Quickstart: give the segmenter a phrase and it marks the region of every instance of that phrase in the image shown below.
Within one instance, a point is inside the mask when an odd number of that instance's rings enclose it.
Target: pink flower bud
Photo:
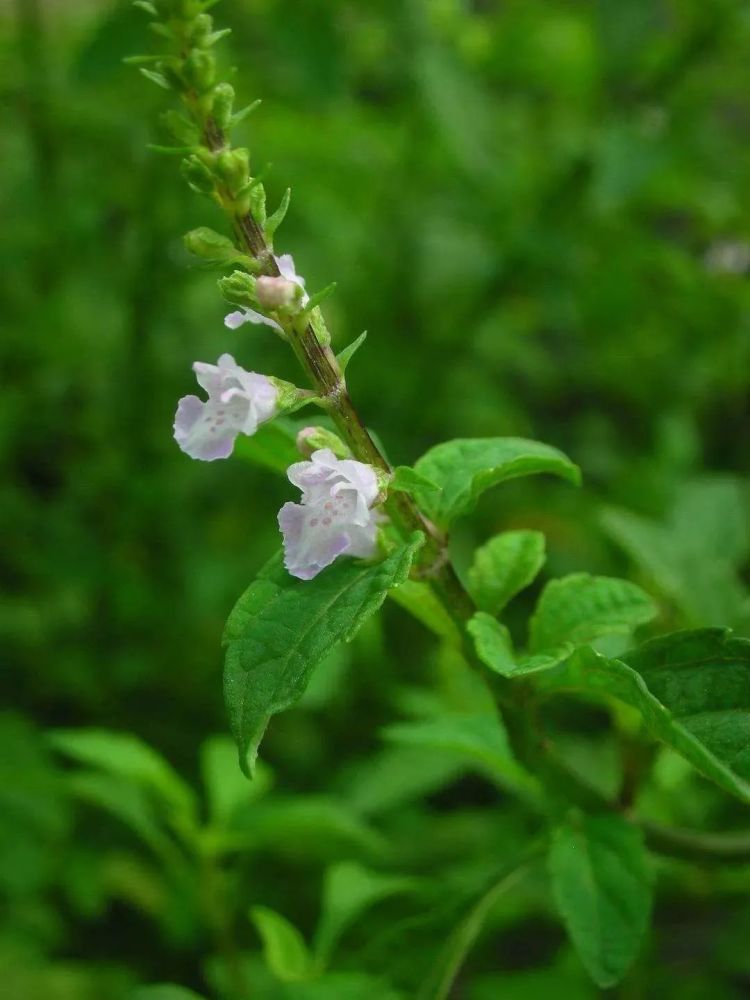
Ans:
[[[259,276],[256,281],[255,293],[260,306],[265,309],[276,309],[292,305],[299,295],[300,290],[298,284],[283,277]]]

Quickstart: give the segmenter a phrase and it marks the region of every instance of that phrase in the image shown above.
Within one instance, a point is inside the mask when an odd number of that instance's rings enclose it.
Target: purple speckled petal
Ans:
[[[236,420],[227,415],[219,417],[211,403],[203,403],[197,396],[186,396],[179,401],[174,424],[174,436],[181,450],[193,458],[205,461],[211,461],[228,457],[232,452],[236,436],[239,430]]]

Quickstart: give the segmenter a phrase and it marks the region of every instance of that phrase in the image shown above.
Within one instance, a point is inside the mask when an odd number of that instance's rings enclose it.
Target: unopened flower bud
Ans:
[[[195,17],[190,28],[190,39],[193,43],[198,44],[207,36],[211,33],[213,26],[213,20],[211,16],[205,13],[202,13]]]
[[[302,290],[297,284],[282,277],[275,277],[262,275],[256,281],[256,294],[258,303],[265,309],[276,309],[290,306],[301,297]]]
[[[232,274],[226,277],[219,279],[218,284],[222,296],[231,303],[242,306],[253,306],[256,301],[255,289],[256,279],[244,272],[235,270]]]
[[[351,453],[347,447],[335,433],[319,426],[308,426],[299,431],[296,438],[296,448],[304,458],[310,458],[313,452],[322,449],[330,449],[336,457],[342,459],[350,457]]]
[[[195,155],[191,155],[183,160],[181,166],[182,174],[190,187],[198,193],[211,194],[214,190],[215,184],[213,175],[211,171],[199,157]]]
[[[249,152],[243,148],[238,148],[233,150],[226,150],[219,155],[216,162],[217,171],[227,185],[232,195],[236,195],[246,184],[249,178]]]
[[[213,85],[215,77],[215,59],[212,53],[199,49],[194,49],[183,63],[183,71],[186,81],[200,93],[204,92]]]
[[[214,88],[213,93],[212,111],[215,119],[219,126],[223,129],[228,127],[232,117],[235,94],[234,88],[228,83],[220,83]]]
[[[216,232],[208,227],[200,227],[185,234],[184,243],[187,250],[194,255],[212,263],[230,262],[237,259],[241,255],[230,239]]]

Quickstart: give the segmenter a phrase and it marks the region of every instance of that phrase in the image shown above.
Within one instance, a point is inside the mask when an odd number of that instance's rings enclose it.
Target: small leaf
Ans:
[[[544,564],[545,558],[545,539],[542,532],[527,530],[505,532],[495,536],[475,552],[473,563],[468,573],[470,591],[480,609],[495,615],[521,590],[532,582]]]
[[[249,782],[236,766],[236,748],[229,736],[218,735],[210,737],[201,745],[200,752],[201,773],[209,808],[209,816],[212,822],[221,826],[228,826],[239,808],[262,797],[269,789],[273,781],[270,769],[257,767],[253,782]]]
[[[232,33],[232,28],[224,28],[213,32],[206,36],[202,40],[202,46],[205,48],[211,47],[217,43],[223,38]]]
[[[238,125],[256,110],[262,103],[261,99],[256,99],[252,103],[233,114],[230,119],[230,128],[233,128]]]
[[[167,90],[171,90],[171,86],[164,75],[155,71],[149,70],[144,67],[140,67],[139,71],[143,76],[163,89]]]
[[[365,331],[337,355],[337,360],[343,373],[346,369],[352,357],[365,341],[368,333]]]
[[[380,901],[396,894],[412,891],[417,884],[414,879],[383,874],[371,871],[355,862],[343,861],[328,869],[324,879],[321,917],[316,933],[315,951],[320,965],[325,966],[344,931],[368,909]]]
[[[133,0],[133,6],[140,9],[153,16],[158,16],[158,12],[155,6],[148,0]]]
[[[544,589],[530,622],[530,652],[539,652],[556,649],[568,643],[583,644],[603,635],[618,633],[628,633],[638,625],[650,621],[657,613],[651,598],[635,584],[615,578],[591,576],[587,574],[574,574],[549,582]]]
[[[273,244],[273,239],[276,231],[283,221],[287,212],[290,203],[291,195],[291,189],[287,188],[283,196],[280,204],[276,211],[267,218],[265,225],[265,233],[269,242]],[[255,105],[250,106],[250,109],[245,109],[244,113],[248,113],[257,105],[257,101]],[[243,112],[238,113],[243,115]]]
[[[648,926],[652,895],[650,871],[640,832],[625,820],[614,815],[580,817],[564,824],[555,831],[550,849],[549,864],[554,896],[567,930],[587,970],[599,987],[608,988],[619,982],[636,957]]]
[[[728,792],[750,804],[750,755],[747,749],[747,735],[750,730],[750,703],[745,686],[750,657],[748,640],[732,639],[728,630],[707,629],[681,632],[655,640],[626,655],[635,664],[642,664],[650,681],[659,681],[657,670],[665,668],[664,680],[669,682],[661,692],[665,705],[650,691],[643,676],[621,659],[607,659],[585,646],[580,648],[561,666],[541,676],[537,684],[544,691],[581,691],[600,696],[612,696],[637,709],[647,730],[686,759],[699,771]],[[674,717],[665,703],[674,701],[678,712],[682,706],[675,692],[675,672],[682,668],[693,675],[690,686],[695,694],[703,691],[703,701],[697,698],[684,722]],[[716,714],[709,685],[722,671],[727,672],[719,692],[720,714]],[[704,719],[732,723],[726,731],[709,724],[707,732],[700,727]],[[697,667],[706,667],[705,681],[694,681]],[[706,706],[706,715],[696,709],[702,704]],[[702,742],[705,735],[710,744]]]
[[[426,746],[443,751],[450,751],[474,761],[487,771],[503,785],[507,785],[523,796],[535,798],[538,790],[536,781],[513,757],[503,723],[498,715],[486,713],[482,714],[448,714],[435,718],[391,725],[382,730],[385,739],[405,745]]]
[[[332,282],[320,291],[312,295],[308,302],[304,307],[303,314],[309,313],[319,306],[335,292],[337,286],[337,282]]]
[[[438,503],[441,487],[419,473],[413,468],[409,466],[397,466],[393,471],[393,475],[389,485],[389,490],[402,491],[416,497],[429,495]]]
[[[441,601],[428,584],[414,580],[407,580],[397,589],[391,592],[389,596],[435,634],[450,643],[457,646],[461,645],[461,635],[456,624]]]
[[[61,729],[48,732],[48,739],[54,749],[81,763],[93,766],[151,788],[178,811],[190,814],[194,811],[195,803],[192,790],[174,770],[156,751],[133,735],[126,733],[94,729],[69,730]]]
[[[268,967],[278,979],[284,982],[302,981],[309,978],[314,974],[313,961],[304,939],[298,930],[285,917],[266,907],[256,906],[250,910],[250,916],[262,939],[264,956]]]
[[[226,648],[225,695],[233,734],[239,747],[241,767],[250,773],[269,717],[293,705],[304,691],[311,672],[336,642],[350,640],[365,620],[379,608],[389,590],[405,582],[416,551],[422,543],[422,535],[417,535],[411,543],[396,550],[381,563],[367,564],[343,558],[310,581],[299,581],[284,570],[281,553],[272,559],[237,603],[227,622],[224,638]]]
[[[485,439],[460,439],[444,443],[434,447],[415,463],[415,470],[443,489],[438,500],[429,494],[420,495],[420,504],[432,519],[442,526],[447,526],[455,519],[471,511],[481,493],[499,483],[517,477],[540,473],[552,473],[577,484],[580,478],[579,470],[562,452],[550,446],[533,441],[517,438],[489,438]]]
[[[474,640],[478,656],[482,662],[495,672],[507,678],[519,677],[547,670],[563,661],[573,652],[574,647],[568,643],[548,652],[529,656],[520,656],[514,652],[511,637],[507,628],[486,612],[477,612],[467,624],[467,630]]]

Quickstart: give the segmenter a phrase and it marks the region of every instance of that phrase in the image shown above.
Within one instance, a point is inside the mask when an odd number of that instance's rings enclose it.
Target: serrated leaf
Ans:
[[[586,647],[579,648],[562,666],[541,676],[538,683],[542,690],[575,691],[614,697],[637,709],[647,730],[686,759],[699,771],[728,792],[750,803],[750,773],[746,765],[747,754],[741,750],[743,729],[747,734],[750,715],[744,689],[748,660],[748,640],[731,639],[729,631],[708,629],[674,633],[649,643],[627,655],[628,660],[643,663],[651,679],[655,676],[654,658],[668,657],[671,669],[679,669],[680,661],[675,652],[679,648],[686,654],[696,640],[703,652],[697,661],[689,658],[683,662],[688,666],[721,666],[731,673],[721,691],[725,700],[723,709],[735,724],[730,730],[731,738],[727,743],[719,730],[710,748],[699,736],[703,712],[690,712],[685,721],[694,723],[695,733],[679,719],[651,692],[643,676],[621,659],[609,659]],[[704,688],[705,704],[710,707],[710,692]],[[669,688],[661,694],[669,696]],[[668,651],[674,642],[672,654]],[[709,718],[713,710],[708,707]]]
[[[677,633],[650,641],[620,658],[643,678],[649,690],[672,714],[675,719],[705,747],[745,781],[750,783],[750,640],[733,637],[727,629],[704,629]]]
[[[549,854],[549,865],[554,896],[567,930],[587,970],[599,987],[608,988],[620,981],[636,957],[648,925],[652,901],[651,875],[640,831],[620,817],[614,815],[575,817],[555,830]]]
[[[346,369],[352,357],[365,341],[368,333],[365,331],[337,355],[337,360],[343,374]]]
[[[443,489],[438,499],[430,494],[420,494],[420,504],[432,519],[444,527],[471,510],[482,492],[506,480],[539,473],[552,473],[577,484],[580,478],[579,470],[562,452],[550,446],[533,441],[517,438],[487,438],[483,439],[458,439],[438,445],[430,450],[415,463],[414,470]]]
[[[651,620],[656,615],[656,609],[651,599],[641,588],[627,581],[608,577],[595,577],[588,574],[573,574],[558,580],[552,580],[545,587],[530,621],[530,652],[535,653],[556,649],[568,643],[583,644],[603,635],[629,632],[637,626]]]
[[[549,652],[527,656],[519,655],[514,652],[511,636],[507,628],[486,612],[477,612],[467,624],[466,628],[473,639],[479,659],[493,671],[507,678],[519,677],[549,669],[561,662],[572,653],[574,647],[570,644],[565,644]]]
[[[324,878],[321,916],[315,936],[315,952],[320,965],[325,966],[344,931],[368,909],[383,900],[396,894],[412,891],[417,883],[414,879],[383,874],[368,869],[354,861],[344,861],[329,868]]]
[[[283,982],[293,982],[308,979],[313,975],[314,969],[313,960],[305,941],[296,927],[280,914],[266,907],[256,906],[250,910],[250,916],[262,939],[264,956],[269,968],[277,978]]]
[[[232,731],[239,748],[241,767],[250,773],[264,731],[271,715],[290,707],[303,693],[312,670],[337,642],[350,640],[365,620],[381,606],[389,590],[406,581],[413,558],[424,538],[419,534],[408,544],[402,546],[380,563],[366,564],[350,559],[342,559],[310,581],[300,581],[290,576],[284,568],[281,553],[273,558],[238,602],[228,619],[223,640],[226,647],[225,676],[225,695]]]
[[[97,767],[104,771],[122,777],[151,788],[178,811],[191,814],[196,807],[192,790],[169,764],[156,751],[133,735],[125,733],[94,729],[67,730],[62,729],[49,732],[47,738],[54,749],[65,754],[80,763]]]
[[[435,718],[391,725],[382,730],[383,738],[403,745],[426,746],[443,751],[450,751],[477,763],[499,781],[525,797],[535,798],[539,790],[536,781],[513,757],[502,720],[497,714],[484,713],[480,714],[446,714]]]
[[[473,562],[468,572],[469,589],[480,610],[496,614],[520,591],[532,582],[544,564],[545,558],[545,539],[542,532],[527,530],[505,532],[495,536],[475,551]]]

